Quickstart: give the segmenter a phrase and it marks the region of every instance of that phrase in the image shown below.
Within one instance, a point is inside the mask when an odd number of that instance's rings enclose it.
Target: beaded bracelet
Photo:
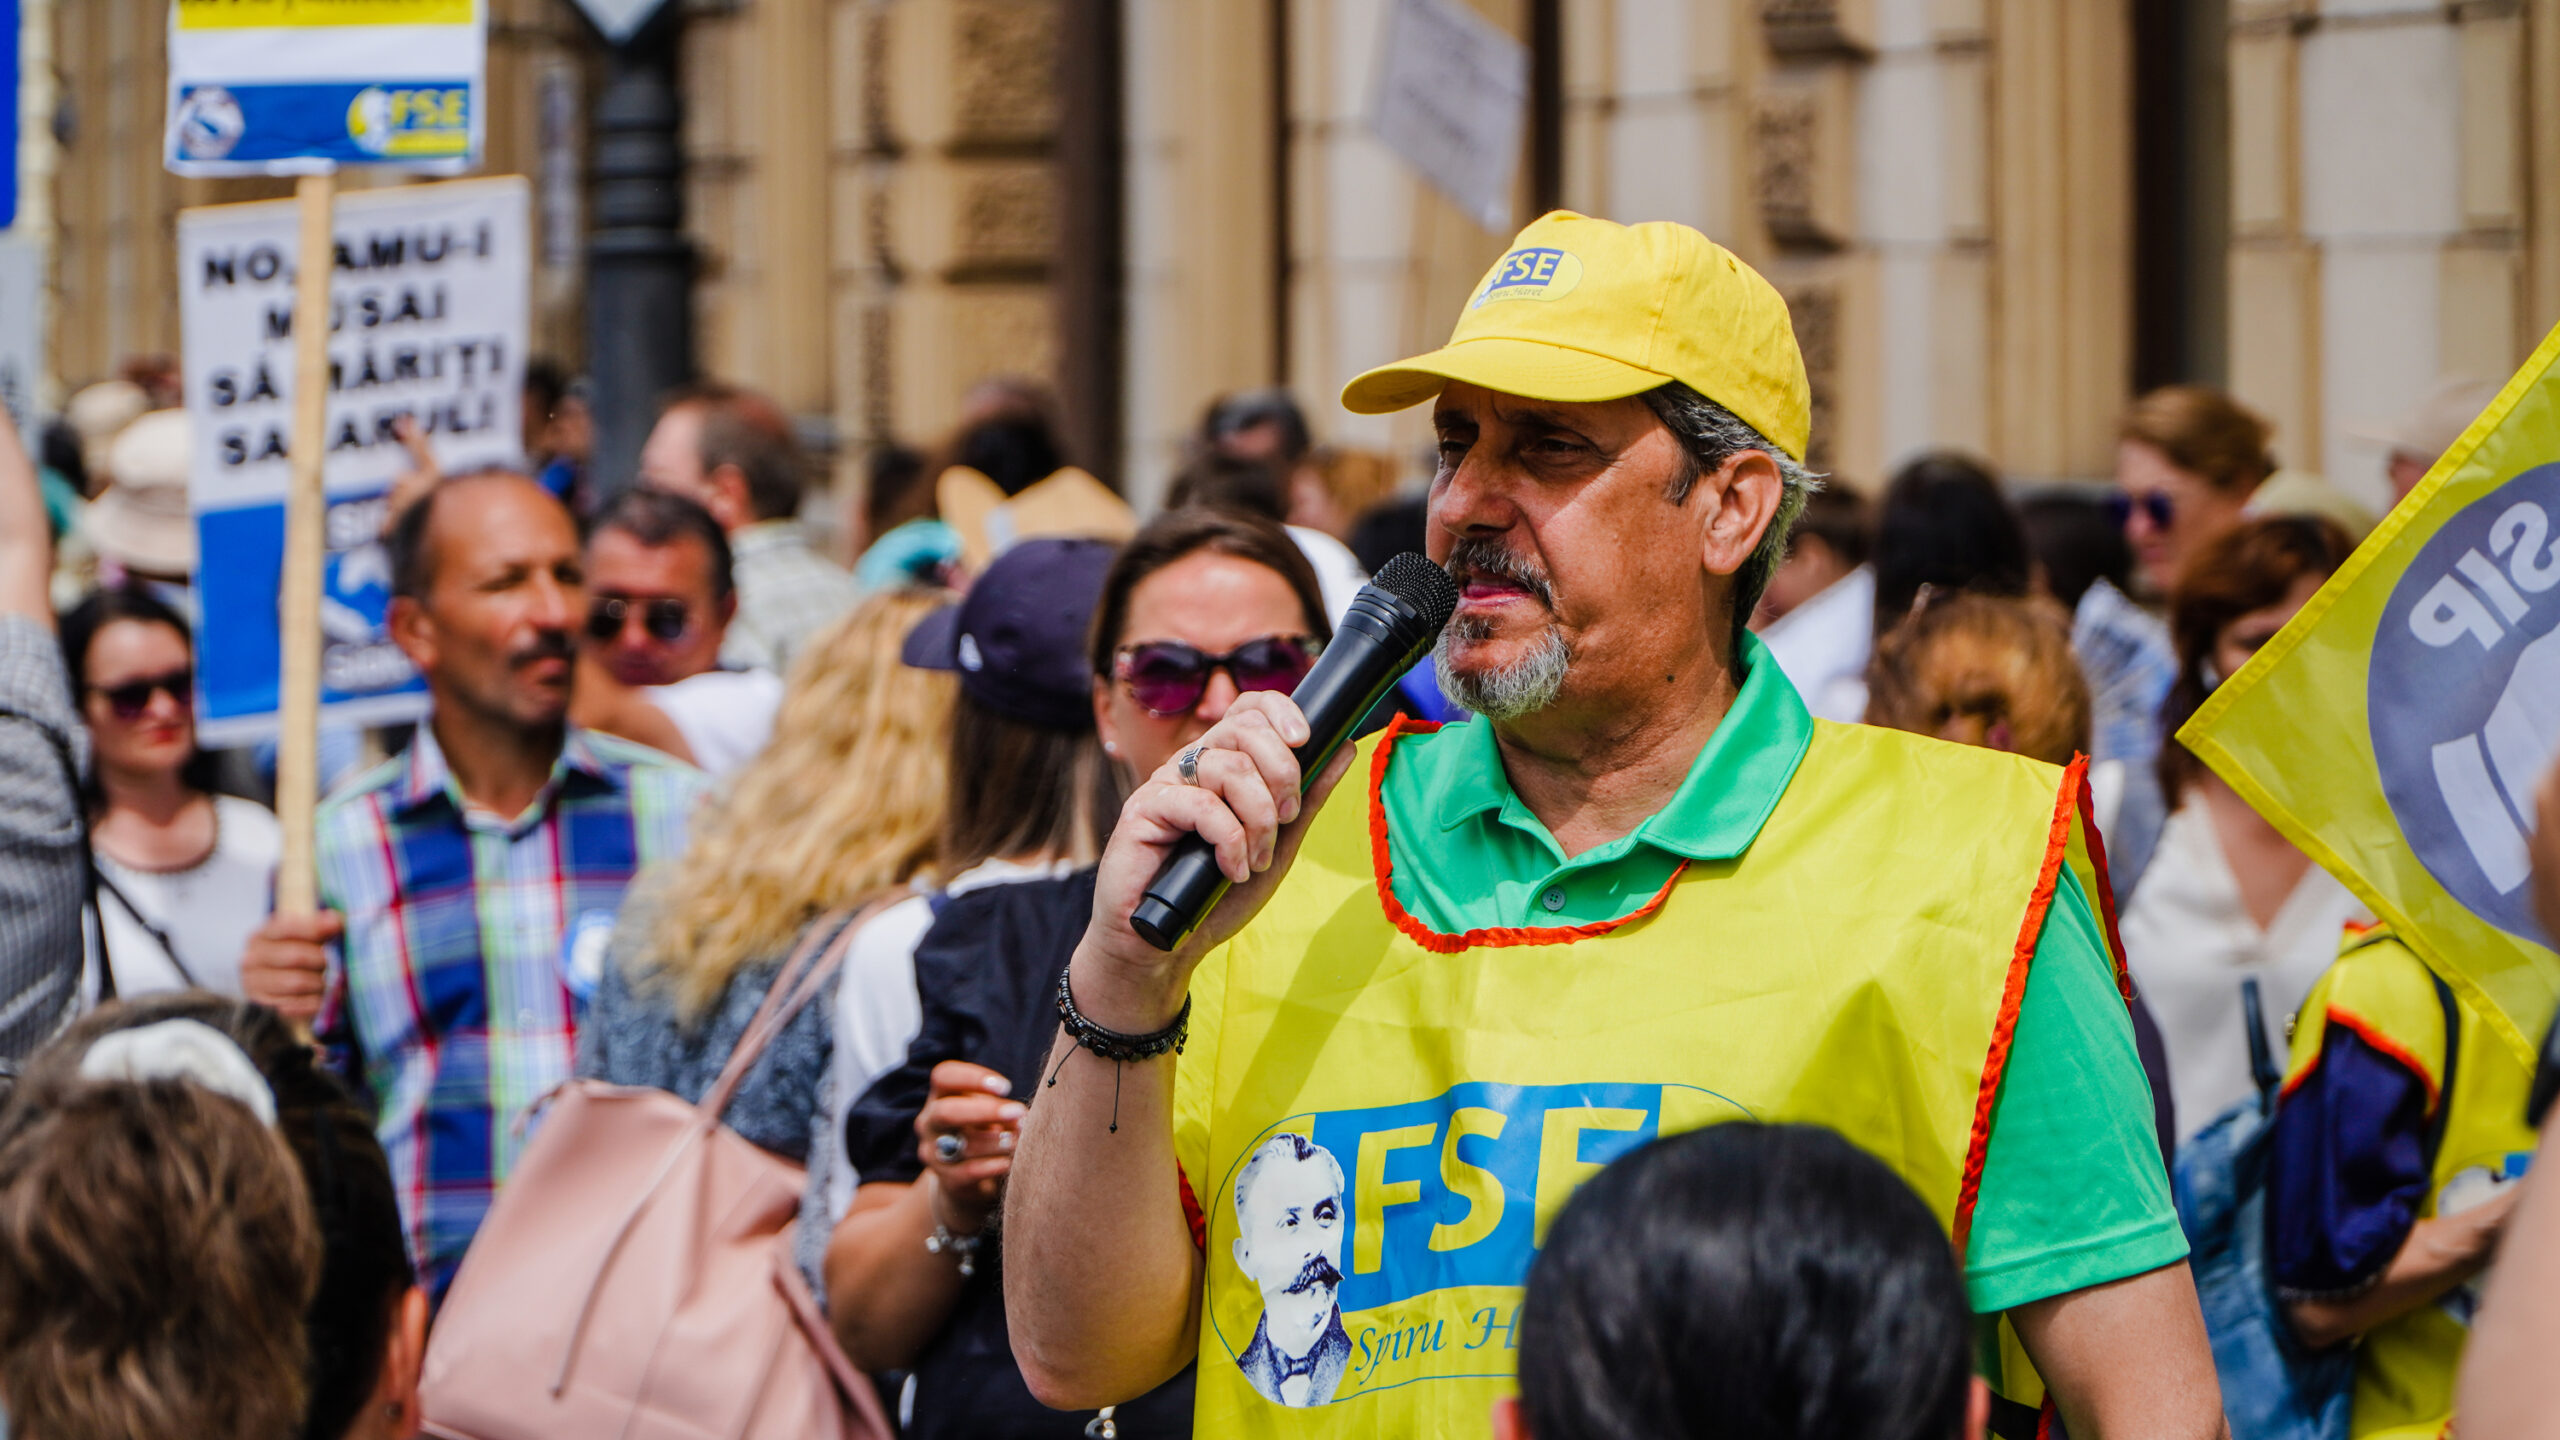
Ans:
[[[1120,1084],[1119,1068],[1123,1063],[1142,1062],[1170,1053],[1179,1055],[1185,1046],[1192,1003],[1188,996],[1173,1022],[1158,1031],[1141,1034],[1126,1034],[1099,1025],[1083,1015],[1073,1000],[1068,972],[1062,969],[1056,989],[1056,1005],[1064,1033],[1074,1045],[1115,1063],[1114,1102],[1110,1130],[1116,1134]],[[1067,1057],[1062,1056],[1043,1088],[1053,1087]]]

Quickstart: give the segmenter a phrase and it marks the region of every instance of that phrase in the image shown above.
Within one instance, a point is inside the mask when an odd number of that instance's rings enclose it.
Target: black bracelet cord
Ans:
[[[1074,1002],[1067,970],[1060,971],[1055,1000],[1063,1031],[1074,1045],[1115,1063],[1114,1103],[1110,1131],[1116,1133],[1120,1083],[1119,1069],[1122,1064],[1149,1060],[1169,1053],[1180,1054],[1186,1042],[1192,1003],[1189,996],[1172,1022],[1158,1031],[1134,1035],[1105,1028],[1083,1015]],[[1067,1057],[1062,1055],[1043,1088],[1054,1087]]]

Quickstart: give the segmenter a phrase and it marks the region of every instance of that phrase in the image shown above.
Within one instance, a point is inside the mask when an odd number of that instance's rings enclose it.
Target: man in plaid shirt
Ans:
[[[626,886],[640,867],[678,852],[704,777],[656,752],[567,725],[576,628],[587,616],[577,530],[561,503],[521,476],[490,474],[447,481],[402,516],[393,533],[392,635],[428,680],[435,710],[408,750],[352,783],[321,807],[316,852],[324,914],[272,919],[243,958],[243,982],[251,997],[310,1018],[335,1065],[371,1095],[422,1278],[439,1298],[523,1145],[518,1123],[532,1102],[572,1074],[577,1017]]]

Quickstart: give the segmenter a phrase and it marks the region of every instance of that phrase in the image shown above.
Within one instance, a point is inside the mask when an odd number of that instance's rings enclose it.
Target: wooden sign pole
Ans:
[[[334,265],[334,173],[327,171],[298,177],[299,237],[293,330],[295,341],[294,407],[280,608],[281,663],[276,803],[282,835],[275,910],[282,915],[308,915],[318,910],[314,838],[318,785],[318,717],[321,687],[321,635],[319,616],[325,561],[325,493],[323,481],[326,420],[331,283]]]

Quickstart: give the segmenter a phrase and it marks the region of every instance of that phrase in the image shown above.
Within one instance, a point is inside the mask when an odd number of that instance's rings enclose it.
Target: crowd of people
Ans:
[[[1971,455],[1919,455],[1872,490],[1803,468],[1809,401],[1773,290],[1692,232],[1549,217],[1523,238],[1690,277],[1693,331],[1595,378],[1521,358],[1581,311],[1503,319],[1500,265],[1446,349],[1360,378],[1344,403],[1379,411],[1438,398],[1431,488],[1399,492],[1385,457],[1326,447],[1287,392],[1229,395],[1205,413],[1161,512],[1144,518],[1068,456],[1038,385],[990,381],[934,454],[883,449],[842,564],[809,514],[812,463],[769,398],[715,383],[669,395],[633,477],[596,476],[582,390],[550,366],[529,377],[525,465],[444,476],[421,442],[385,526],[391,633],[432,697],[416,725],[338,734],[316,832],[317,912],[273,912],[281,828],[257,798],[273,757],[197,745],[183,416],[132,378],[85,390],[35,459],[0,434],[0,1051],[0,1411],[19,1438],[416,1435],[450,1394],[512,1383],[436,1340],[548,1302],[509,1272],[539,1217],[554,1096],[664,1093],[752,1145],[794,1183],[768,1302],[812,1319],[845,1432],[967,1437],[1301,1433],[1268,1418],[1405,1387],[1375,1432],[1517,1437],[2207,1435],[2325,1363],[2338,1435],[2439,1433],[2462,1398],[2465,1434],[2550,1433],[2517,1393],[2560,1320],[2515,1300],[2461,1366],[2481,1291],[2560,1293],[2560,1206],[2525,1184],[2532,1075],[2409,946],[2175,739],[2176,729],[2341,567],[2374,518],[2318,477],[2280,467],[2268,423],[2219,390],[2173,385],[2127,406],[2113,485],[2020,490]],[[1369,572],[1424,549],[1459,583],[1459,619],[1329,767],[1301,775],[1292,691],[1331,645]],[[2262,1288],[2294,1374],[2238,1366],[2186,1273],[2222,1240],[2192,1197],[2236,1184],[2230,1126],[2264,1120]],[[1165,847],[1196,830],[1239,890],[1174,956],[1141,948],[1124,919]],[[2489,396],[2452,380],[2385,441],[2403,496]],[[1567,1043],[1668,1072],[1723,1046],[1736,1080],[1636,1087],[1543,1060]],[[1604,940],[1626,978],[1598,997],[1564,947]],[[1438,1257],[1498,1247],[1508,1271]]]

